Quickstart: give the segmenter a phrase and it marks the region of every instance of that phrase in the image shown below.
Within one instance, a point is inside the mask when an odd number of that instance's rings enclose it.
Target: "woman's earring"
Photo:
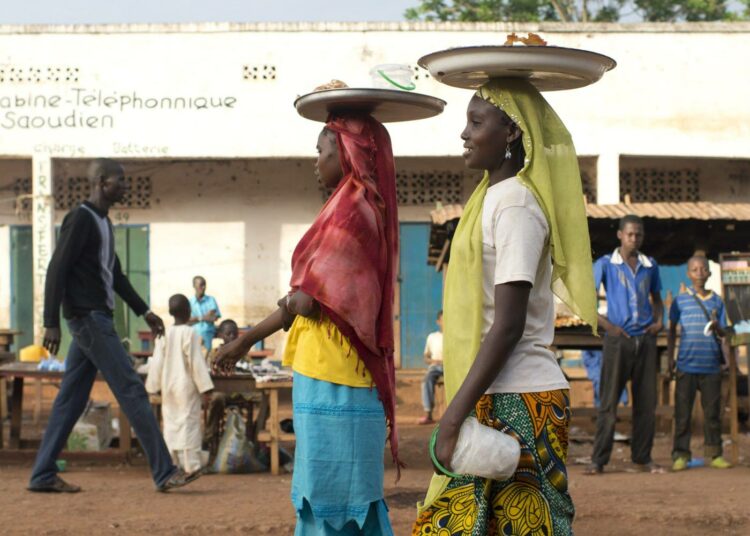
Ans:
[[[506,160],[510,159],[512,156],[511,150],[510,148],[510,144],[508,143],[506,147],[505,155],[504,155]]]

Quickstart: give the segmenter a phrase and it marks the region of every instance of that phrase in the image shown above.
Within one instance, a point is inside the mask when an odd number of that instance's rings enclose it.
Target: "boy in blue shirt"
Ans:
[[[696,391],[700,390],[704,419],[704,452],[707,459],[711,459],[710,466],[721,470],[732,466],[722,456],[721,423],[721,368],[724,360],[720,338],[726,334],[726,321],[724,303],[718,295],[705,289],[705,283],[711,275],[706,257],[694,256],[688,262],[687,274],[693,286],[686,293],[678,295],[671,306],[668,344],[669,370],[675,370],[674,359],[677,325],[680,324],[680,343],[676,366],[675,411],[675,430],[673,452],[673,471],[686,470],[690,459],[691,417]]]
[[[190,297],[191,315],[189,322],[201,336],[206,352],[210,352],[212,341],[216,334],[215,322],[222,317],[217,303],[214,297],[205,294],[206,290],[206,281],[204,277],[196,275],[193,279],[193,286],[195,291],[195,295]]]

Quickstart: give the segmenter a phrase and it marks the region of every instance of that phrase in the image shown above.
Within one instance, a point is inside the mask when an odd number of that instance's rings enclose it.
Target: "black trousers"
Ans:
[[[675,394],[675,432],[672,459],[679,457],[690,458],[691,420],[696,391],[701,391],[701,403],[704,414],[704,454],[707,459],[722,455],[721,425],[721,374],[695,374],[677,371]]]
[[[600,387],[600,402],[592,460],[594,464],[605,465],[610,461],[613,446],[617,407],[621,393],[628,380],[631,380],[633,413],[632,424],[631,458],[634,463],[645,464],[650,462],[655,430],[655,413],[657,394],[658,355],[655,336],[647,334],[628,338],[605,336],[604,340]]]

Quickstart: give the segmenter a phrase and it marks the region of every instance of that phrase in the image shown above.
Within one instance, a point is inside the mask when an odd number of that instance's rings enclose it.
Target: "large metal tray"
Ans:
[[[492,78],[526,78],[540,91],[549,91],[579,88],[595,83],[608,71],[615,67],[616,63],[612,58],[595,52],[579,49],[551,46],[469,46],[449,49],[432,53],[420,58],[419,65],[428,70],[434,79],[451,86],[469,89],[477,89]]]

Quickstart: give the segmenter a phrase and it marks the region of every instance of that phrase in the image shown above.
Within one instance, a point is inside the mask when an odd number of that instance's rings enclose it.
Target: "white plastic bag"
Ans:
[[[241,414],[237,408],[233,407],[228,410],[224,433],[221,438],[213,468],[215,473],[230,474],[253,473],[268,470],[257,458],[254,446],[246,437],[246,426]]]
[[[460,429],[456,447],[452,456],[451,465],[452,472],[463,475],[473,475],[499,481],[505,480],[514,474],[520,458],[520,446],[517,440],[509,435],[479,423],[476,418],[470,417],[465,420]]]

